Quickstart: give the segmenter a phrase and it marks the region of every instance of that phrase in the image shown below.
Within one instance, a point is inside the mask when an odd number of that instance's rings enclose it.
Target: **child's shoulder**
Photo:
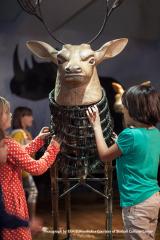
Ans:
[[[148,136],[160,138],[160,132],[156,127],[150,128],[143,128],[129,127],[122,131],[123,132],[126,134],[130,134],[133,135],[134,138],[139,138],[143,136],[143,137]]]
[[[130,127],[126,127],[128,128],[123,129],[121,133],[119,134],[124,135],[129,135],[127,134],[132,135],[133,134],[134,128]]]
[[[132,127],[128,127],[123,130],[120,134],[121,137],[130,138],[140,137],[138,136],[142,134],[142,133],[141,129],[137,128],[130,126]]]
[[[11,137],[20,136],[24,138],[26,138],[26,134],[24,130],[22,129],[14,129],[11,133]]]
[[[134,136],[133,132],[131,128],[126,128],[119,134],[118,139],[119,141],[123,140],[122,141],[124,140],[127,141],[131,140],[132,142],[134,138]]]
[[[27,140],[27,136],[24,130],[22,129],[15,129],[12,131],[10,136],[18,142],[23,145],[25,145]]]

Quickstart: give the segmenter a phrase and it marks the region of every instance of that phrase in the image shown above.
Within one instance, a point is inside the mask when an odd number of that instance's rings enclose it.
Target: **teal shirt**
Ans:
[[[127,128],[121,132],[116,142],[118,146],[122,153],[122,154],[116,161],[117,176],[120,195],[120,203],[121,207],[125,207],[132,206],[141,202],[145,200],[160,190],[157,179],[158,170],[158,166],[160,161],[160,131],[156,128],[147,129],[145,128]]]

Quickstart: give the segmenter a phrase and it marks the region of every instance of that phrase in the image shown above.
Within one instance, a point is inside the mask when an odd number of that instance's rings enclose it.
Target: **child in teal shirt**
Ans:
[[[116,162],[117,176],[120,195],[120,204],[122,208],[122,214],[125,230],[125,236],[127,240],[135,240],[142,239],[147,240],[154,239],[157,224],[158,214],[160,206],[160,195],[159,193],[160,189],[157,180],[158,167],[160,160],[160,131],[155,126],[160,120],[160,94],[149,84],[145,85],[137,85],[130,88],[123,94],[122,98],[124,118],[126,126],[131,126],[122,131],[118,137],[115,144],[108,148],[105,142],[101,128],[98,110],[97,106],[89,107],[87,113],[89,119],[94,129],[98,152],[101,160],[104,161],[110,161],[117,158]]]

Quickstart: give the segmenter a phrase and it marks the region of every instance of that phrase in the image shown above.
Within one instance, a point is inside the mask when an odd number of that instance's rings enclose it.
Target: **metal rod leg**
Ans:
[[[105,174],[107,181],[106,179],[105,187],[104,192],[105,190],[105,194],[108,198],[105,199],[105,206],[106,222],[106,233],[107,231],[106,236],[106,240],[112,240],[112,165],[110,165],[106,164],[105,167]]]
[[[72,239],[71,236],[70,229],[71,229],[70,225],[71,227],[71,194],[69,191],[65,196],[65,204],[66,218],[66,222],[67,236],[66,240],[70,240]],[[65,191],[67,191],[70,187],[70,183],[68,179],[66,177],[64,183],[65,187]]]
[[[53,225],[54,234],[53,236],[53,240],[58,240],[59,238],[58,232],[59,228],[59,221],[58,223],[59,215],[58,199],[59,193],[58,185],[57,174],[57,170],[56,166],[55,166],[51,168],[51,186],[52,202],[52,209]]]
[[[109,172],[108,176],[109,175],[108,183],[109,189],[108,187],[109,191],[109,200],[108,198],[109,206],[109,217],[108,226],[110,233],[109,240],[112,240],[112,219],[113,211],[112,198],[112,194],[113,196],[112,191],[112,187],[113,189],[112,183],[112,179],[113,175],[112,171],[113,171],[112,167],[112,163],[110,163],[109,168]]]

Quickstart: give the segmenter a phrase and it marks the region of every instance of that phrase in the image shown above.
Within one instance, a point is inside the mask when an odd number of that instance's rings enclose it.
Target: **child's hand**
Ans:
[[[42,226],[43,222],[41,218],[35,217],[30,221],[30,228],[33,235],[37,235],[35,234],[42,232]]]
[[[57,147],[59,148],[62,142],[62,140],[58,137],[54,135],[52,138],[51,143],[52,144],[53,144]]]
[[[43,140],[51,134],[48,127],[43,127],[38,135],[38,137],[39,137]]]
[[[116,141],[118,137],[116,133],[114,132],[112,132],[112,136],[111,137],[114,142]]]
[[[86,112],[89,119],[90,123],[93,127],[94,128],[101,126],[99,114],[99,111],[96,105],[95,105],[91,107],[88,107],[87,111]]]
[[[5,164],[7,160],[7,156],[8,152],[7,145],[3,144],[2,143],[3,140],[1,140],[0,149],[0,164]]]

